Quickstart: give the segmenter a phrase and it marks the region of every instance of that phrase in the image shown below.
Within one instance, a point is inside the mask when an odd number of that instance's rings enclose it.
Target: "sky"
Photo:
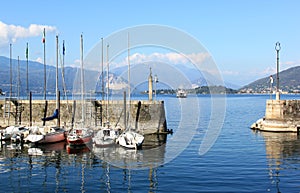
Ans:
[[[184,1],[164,0],[139,1],[141,0],[121,1],[114,0],[110,1],[61,1],[57,0],[45,1],[30,0],[24,1],[11,0],[1,2],[0,13],[0,55],[9,57],[9,44],[12,43],[12,54],[14,59],[18,56],[25,60],[26,43],[29,42],[29,59],[31,60],[43,62],[43,46],[41,42],[43,28],[46,28],[46,64],[55,66],[55,36],[59,35],[60,41],[65,40],[66,50],[65,65],[76,66],[80,57],[80,34],[84,35],[84,51],[85,55],[97,45],[101,40],[122,29],[137,26],[150,24],[168,26],[183,31],[201,43],[210,54],[214,60],[225,81],[242,86],[260,78],[268,76],[276,72],[276,58],[275,43],[279,41],[281,45],[280,56],[280,71],[300,64],[300,20],[300,1],[294,0],[283,1],[279,0],[266,1],[256,0],[188,0]],[[147,58],[154,54],[149,52]],[[156,54],[159,50],[151,50]],[[140,53],[131,52],[135,56]]]

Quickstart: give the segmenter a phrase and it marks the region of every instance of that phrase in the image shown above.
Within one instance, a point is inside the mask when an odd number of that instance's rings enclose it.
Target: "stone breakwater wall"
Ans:
[[[265,118],[271,120],[293,121],[300,123],[300,100],[268,100],[266,105],[266,109]]]
[[[254,123],[251,127],[251,128],[260,130],[264,131],[279,132],[296,132],[300,135],[300,100],[267,100],[266,105],[266,107],[265,116]]]
[[[81,126],[82,120],[82,113],[84,114],[85,126],[88,126],[96,130],[102,125],[109,121],[110,125],[124,128],[125,121],[124,110],[124,100],[111,101],[91,100],[86,100],[83,106],[80,100],[75,101],[75,109],[74,107],[74,100],[62,100],[60,103],[60,126],[67,128],[71,128],[73,115],[75,110],[74,122],[74,126]],[[131,101],[130,104],[127,100],[126,109],[126,124],[131,126],[131,128],[135,129],[142,134],[163,133],[167,131],[164,103],[163,101]],[[24,100],[10,101],[0,100],[0,126],[4,127],[10,125],[19,125],[30,126],[30,100]],[[44,122],[40,119],[44,117],[45,107],[45,100],[32,100],[32,125],[42,126]],[[47,100],[47,117],[51,117],[56,108],[56,100]],[[55,126],[57,122],[57,119],[45,122],[47,126]]]

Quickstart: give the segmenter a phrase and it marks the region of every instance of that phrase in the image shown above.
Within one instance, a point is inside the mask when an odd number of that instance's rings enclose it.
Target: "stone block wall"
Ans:
[[[266,111],[265,118],[269,120],[277,120],[288,121],[286,120],[300,121],[300,100],[268,100],[266,106]]]
[[[137,113],[139,104],[139,101],[132,101],[126,105],[127,113],[126,113],[129,118],[127,125],[130,125],[133,129],[137,129],[140,133],[147,134],[161,132],[165,132],[167,128],[166,125],[166,119],[163,101],[140,101],[140,108],[139,113]],[[101,125],[101,116],[102,118],[102,123],[104,123],[108,120],[113,127],[117,125],[124,129],[124,102],[122,101],[99,101],[89,101],[85,101],[84,109],[85,125],[95,129]],[[60,103],[60,125],[66,128],[70,128],[72,123],[72,116],[74,108],[72,100],[62,100]],[[45,100],[32,100],[32,125],[36,125],[41,126],[44,122],[40,119],[44,117],[45,107]],[[12,113],[9,118],[4,116],[5,107],[5,101],[0,99],[0,126],[15,125],[16,120]],[[29,111],[29,100],[21,100],[17,102],[22,103],[21,112],[21,125],[29,126]],[[75,115],[74,122],[75,126],[80,126],[82,122],[82,108],[81,101],[76,101]],[[52,116],[52,115],[56,108],[56,100],[48,100],[47,111],[47,117]],[[55,126],[57,121],[55,118],[54,120],[46,122],[46,125]],[[11,112],[15,112],[15,105],[11,102]],[[140,115],[139,116],[137,121],[137,114]],[[100,111],[102,106],[102,112]]]

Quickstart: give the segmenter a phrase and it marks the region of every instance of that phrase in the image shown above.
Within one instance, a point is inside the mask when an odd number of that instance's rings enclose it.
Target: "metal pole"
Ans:
[[[130,113],[130,108],[131,96],[130,98],[131,93],[130,80],[130,37],[128,32],[128,93],[129,107],[129,111]]]
[[[31,128],[32,124],[32,94],[30,91],[29,96],[29,125]]]
[[[157,86],[158,78],[156,74],[154,78],[155,84],[155,101],[158,99],[156,98],[157,96]]]
[[[101,94],[102,98],[100,109],[100,123],[102,127],[103,125],[103,109],[104,93],[104,77],[103,62],[103,38],[101,38],[102,45],[101,56],[101,78],[102,90]]]
[[[19,55],[18,58],[18,67],[17,71],[18,75],[17,84],[17,98],[19,101],[20,93],[20,81],[21,83],[20,78],[20,64]]]
[[[276,100],[280,100],[279,85],[279,54],[280,48],[281,50],[280,43],[278,42],[276,42],[275,47],[276,52],[277,56],[277,69],[276,80],[277,78],[276,83],[277,83],[276,90]]]
[[[66,89],[64,77],[65,73],[64,75],[65,72],[64,71],[65,55],[65,42],[63,39],[63,55],[62,68],[61,66],[62,70],[63,84],[63,99],[65,99],[65,95],[68,95],[66,93]],[[68,101],[68,98],[67,99]],[[68,108],[68,105],[67,106]]]
[[[60,123],[59,108],[60,105],[59,104],[60,101],[59,100],[60,95],[58,87],[58,56],[59,58],[58,46],[59,44],[58,35],[56,35],[56,108],[58,111],[57,126],[58,127],[60,127]]]
[[[9,95],[11,99],[12,95],[12,44],[10,44],[10,95]]]
[[[46,56],[45,49],[46,51],[45,44],[45,37],[46,39],[45,34],[45,29],[44,27],[43,38],[44,52],[44,100],[46,100]]]
[[[26,90],[27,100],[29,96],[29,85],[28,70],[28,57],[29,49],[28,51],[29,47],[28,49],[28,44],[27,42],[26,53],[26,62],[27,66],[26,71]]]
[[[82,110],[82,119],[84,124],[85,122],[84,106],[84,78],[83,63],[83,36],[81,33],[80,46],[80,50],[81,50],[80,54],[81,72],[81,94]]]
[[[108,113],[109,97],[109,44],[107,44],[107,59],[106,57],[107,61],[107,97],[106,112],[106,119],[108,120],[106,120],[108,124],[109,118]]]
[[[102,102],[104,99],[104,80],[103,65],[103,38],[101,38],[102,46],[101,62],[101,67],[102,69],[101,73],[102,81],[101,79],[102,83]]]

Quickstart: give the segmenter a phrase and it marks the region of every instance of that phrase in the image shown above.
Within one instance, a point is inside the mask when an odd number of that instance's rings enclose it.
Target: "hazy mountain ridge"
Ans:
[[[298,93],[300,90],[300,75],[299,77],[300,71],[300,66],[295,66],[297,67],[292,67],[279,73],[279,85],[281,90],[285,92],[294,93]],[[270,80],[270,76],[264,78],[262,78],[251,83],[241,88],[240,91],[243,92],[263,93],[270,92],[270,87],[271,85]],[[272,74],[273,79],[272,90],[274,91],[276,87],[277,81],[276,74]]]
[[[38,62],[32,61],[28,61],[29,86],[29,90],[34,93],[38,93],[42,94],[44,91],[44,64]],[[208,86],[208,84],[205,77],[214,78],[209,73],[196,71],[183,65],[176,65],[175,69],[176,68],[189,79],[194,88],[204,86]],[[10,59],[4,56],[0,56],[0,87],[3,91],[8,93],[10,90]],[[125,79],[124,72],[127,78],[127,66],[123,66],[118,68],[112,69],[109,76],[109,81],[112,89],[123,89],[127,83]],[[77,73],[81,72],[79,68],[71,67],[64,67],[66,91],[72,93],[74,89],[79,88],[79,84],[78,79],[76,83],[76,77],[79,77]],[[96,71],[86,70],[85,73],[86,74],[85,79],[87,83],[90,78],[91,82],[96,81],[96,85],[89,85],[90,87],[87,86],[86,89],[92,90],[96,90],[96,92],[102,92],[102,83],[98,82],[101,80],[101,74]],[[46,65],[46,69],[47,93],[55,93],[56,78],[56,68],[53,66]],[[20,68],[20,95],[24,95],[26,92],[26,72],[27,64],[26,60],[19,60]],[[16,96],[17,91],[18,75],[18,60],[12,58],[12,72],[13,96]],[[63,91],[62,75],[60,67],[59,70],[59,81],[58,85],[60,91]],[[140,87],[135,90],[138,91],[143,91],[148,89],[148,84],[138,86]],[[104,87],[106,87],[106,71],[103,75],[104,79]],[[148,74],[145,78],[146,82],[148,79]],[[121,74],[123,74],[124,78],[122,78]]]

